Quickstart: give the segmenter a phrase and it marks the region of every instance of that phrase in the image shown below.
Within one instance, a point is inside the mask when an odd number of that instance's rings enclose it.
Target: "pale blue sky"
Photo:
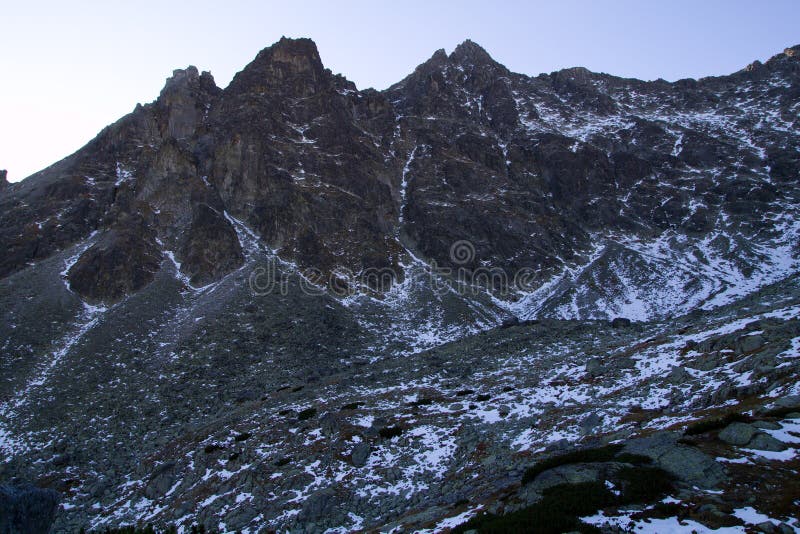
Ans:
[[[284,36],[314,38],[326,66],[354,81],[361,88],[372,86],[381,89],[404,77],[440,47],[450,51],[463,40],[470,37],[511,70],[532,75],[578,65],[618,75],[648,79],[693,77],[730,73],[757,59],[763,60],[800,41],[800,0],[779,0],[756,2],[703,0],[681,1],[561,1],[549,3],[514,1],[408,1],[391,3],[376,1],[307,2],[227,1],[160,2],[0,0],[0,168],[8,168],[11,181],[19,180],[78,149],[106,125],[133,109],[136,103],[154,100],[171,70],[193,64],[212,73],[221,87],[260,50]]]

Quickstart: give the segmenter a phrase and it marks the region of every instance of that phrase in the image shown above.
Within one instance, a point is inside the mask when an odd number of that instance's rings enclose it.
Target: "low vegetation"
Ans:
[[[404,430],[400,427],[395,425],[395,426],[380,428],[379,433],[380,437],[386,439],[391,439],[401,435]]]
[[[310,419],[315,416],[317,412],[316,408],[311,407],[303,410],[298,413],[298,421],[302,421]]]
[[[716,430],[722,429],[734,422],[750,422],[751,418],[745,415],[737,413],[730,413],[720,417],[701,420],[689,425],[685,430],[684,435],[691,436],[698,435]]]
[[[452,532],[461,533],[476,529],[479,533],[500,534],[524,532],[535,534],[553,534],[567,532],[593,533],[601,530],[580,521],[581,517],[592,515],[601,509],[628,505],[649,503],[660,500],[674,489],[674,478],[667,472],[655,467],[638,465],[622,468],[614,474],[613,487],[619,490],[614,492],[602,481],[558,485],[544,490],[541,499],[533,505],[505,515],[487,513],[480,515],[457,527]],[[591,449],[551,458],[551,465],[573,463],[566,458],[578,458],[577,462],[620,460],[616,453],[619,449],[616,445],[597,449]],[[643,457],[629,456],[629,460],[641,461]]]
[[[596,510],[615,504],[615,496],[600,482],[588,482],[579,484],[565,484],[552,487],[545,491],[542,499],[533,505],[506,515],[484,514],[476,517],[454,529],[452,533],[463,533],[473,529],[486,534],[515,533],[523,532],[530,533],[555,534],[578,531],[583,533],[600,531],[580,521],[579,517],[593,514]]]

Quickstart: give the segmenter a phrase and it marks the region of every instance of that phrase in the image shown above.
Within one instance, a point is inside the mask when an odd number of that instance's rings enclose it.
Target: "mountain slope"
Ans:
[[[60,491],[65,503],[55,520],[62,531],[142,521],[200,523],[222,528],[370,528],[401,521],[415,529],[447,517],[461,499],[486,507],[518,481],[523,463],[562,438],[573,444],[593,441],[574,422],[590,417],[605,442],[671,427],[739,403],[761,407],[796,391],[796,274],[800,265],[800,118],[800,47],[728,76],[670,82],[622,79],[577,68],[532,77],[511,72],[469,40],[448,54],[441,50],[386,91],[364,90],[325,69],[313,41],[284,39],[259,53],[224,89],[194,67],[174,71],[158,98],[107,127],[83,149],[21,182],[0,186],[0,348],[0,480],[21,477]],[[690,348],[724,331],[737,333],[718,347]],[[603,321],[620,316],[643,322],[626,330],[612,329]],[[609,366],[606,379],[582,367],[594,357]],[[765,336],[762,345],[742,352],[742,337]],[[385,435],[396,424],[405,430],[399,438]]]

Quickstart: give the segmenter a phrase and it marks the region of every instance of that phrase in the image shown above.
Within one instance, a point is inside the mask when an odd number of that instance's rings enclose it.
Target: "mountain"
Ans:
[[[554,448],[632,439],[745,405],[749,423],[787,427],[768,412],[776,398],[797,395],[797,273],[800,266],[800,46],[727,76],[671,82],[624,79],[576,67],[534,77],[511,72],[471,40],[434,55],[386,91],[363,90],[325,68],[312,40],[284,38],[262,51],[223,89],[194,67],[174,71],[155,102],[137,107],[74,154],[16,184],[0,176],[0,348],[0,482],[22,479],[61,493],[56,531],[149,522],[257,532],[259,527],[313,531],[432,526],[460,509],[500,511],[527,463]],[[710,445],[695,443],[709,466],[700,487],[722,484]],[[522,489],[506,513],[536,501]],[[737,484],[752,473],[727,473]],[[687,454],[675,440],[664,446]]]

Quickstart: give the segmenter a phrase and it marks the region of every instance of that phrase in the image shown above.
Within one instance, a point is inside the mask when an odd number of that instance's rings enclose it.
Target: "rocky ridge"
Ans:
[[[0,189],[0,302],[5,320],[0,325],[0,482],[20,477],[61,493],[56,530],[147,522],[254,532],[263,527],[299,531],[448,528],[480,512],[515,513],[543,498],[542,481],[520,486],[526,468],[560,451],[619,443],[673,474],[696,473],[675,485],[673,514],[745,526],[744,510],[755,504],[735,488],[766,483],[748,464],[781,481],[797,471],[792,420],[763,414],[797,392],[798,112],[800,86],[796,47],[729,76],[675,82],[626,80],[577,68],[533,77],[512,73],[469,40],[449,54],[439,50],[404,80],[384,91],[363,90],[325,69],[313,41],[284,39],[261,52],[224,90],[194,67],[175,71],[154,103],[139,106],[75,154],[21,182]],[[546,476],[559,481],[611,481],[623,462],[613,458],[597,465],[565,467]],[[730,411],[742,418],[732,426],[676,441],[694,420],[721,417]],[[772,502],[759,512],[788,525],[793,503]],[[641,519],[607,510],[592,521],[623,526]],[[706,504],[723,514],[713,520],[695,511]],[[715,502],[692,486],[724,492]]]

